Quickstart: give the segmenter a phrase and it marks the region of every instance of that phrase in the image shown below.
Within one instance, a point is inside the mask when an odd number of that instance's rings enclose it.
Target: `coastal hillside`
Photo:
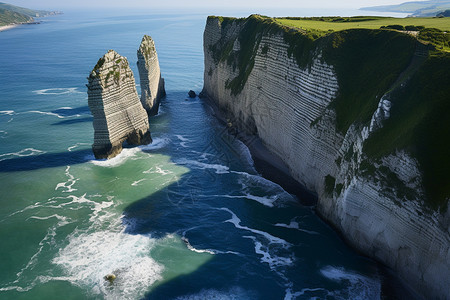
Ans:
[[[208,17],[204,35],[205,68],[203,93],[222,111],[230,126],[248,135],[260,138],[269,151],[284,162],[290,175],[302,185],[318,196],[317,212],[342,233],[349,242],[361,251],[392,268],[420,294],[429,298],[445,299],[450,297],[450,213],[448,207],[450,196],[450,160],[446,157],[450,150],[450,130],[448,124],[450,117],[450,61],[448,28],[450,23],[447,18],[428,19],[424,18],[402,19],[367,17],[343,18],[290,18],[276,19],[255,15],[242,19],[215,17]]]
[[[450,8],[450,0],[430,0],[428,1],[413,1],[401,3],[402,4],[392,5],[379,6],[367,7],[361,8],[362,10],[384,12],[410,13],[414,16],[435,16],[439,12],[443,11]]]
[[[15,24],[29,23],[34,21],[33,17],[44,17],[50,15],[59,14],[61,13],[56,11],[34,10],[30,9],[16,6],[6,3],[0,2],[0,26],[10,25]]]
[[[16,24],[32,22],[33,18],[29,16],[6,9],[0,7],[0,26],[3,26],[12,24]]]

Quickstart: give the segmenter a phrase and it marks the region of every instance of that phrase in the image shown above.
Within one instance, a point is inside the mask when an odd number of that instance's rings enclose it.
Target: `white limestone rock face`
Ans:
[[[330,104],[338,94],[339,81],[333,65],[328,65],[321,57],[320,50],[313,54],[308,66],[302,70],[294,58],[288,55],[288,45],[281,33],[272,32],[261,36],[254,59],[254,65],[242,89],[236,94],[230,89],[230,82],[239,75],[240,68],[217,56],[217,48],[229,49],[229,56],[236,57],[243,48],[243,43],[237,38],[244,27],[244,20],[222,22],[218,17],[209,17],[204,34],[204,54],[205,68],[203,93],[222,110],[239,129],[259,136],[267,148],[287,164],[293,178],[318,195],[317,211],[338,229],[354,247],[394,269],[401,278],[420,294],[430,299],[450,299],[450,209],[444,213],[430,210],[423,205],[424,193],[422,186],[422,177],[418,163],[404,150],[380,159],[375,165],[369,163],[363,149],[364,140],[374,131],[383,126],[383,122],[390,117],[391,103],[386,95],[382,97],[370,123],[365,128],[353,123],[344,136],[336,128],[336,115]]]
[[[138,61],[137,62],[140,80],[141,94],[141,102],[143,106],[147,111],[149,115],[157,115],[161,98],[165,96],[164,80],[161,76],[160,68],[157,54],[154,41],[150,36],[144,35],[143,39],[137,52]]]
[[[112,158],[121,152],[123,142],[126,141],[130,144],[137,145],[148,144],[152,142],[151,136],[149,130],[149,125],[148,116],[139,99],[135,84],[135,80],[127,59],[110,49],[98,62],[88,77],[88,105],[93,115],[94,137],[94,143],[92,147],[94,154],[97,159]]]

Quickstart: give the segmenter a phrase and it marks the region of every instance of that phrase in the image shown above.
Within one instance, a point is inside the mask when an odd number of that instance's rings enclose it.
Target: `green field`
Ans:
[[[379,17],[363,17],[341,18],[325,18],[301,18],[297,19],[289,18],[276,18],[275,20],[283,25],[306,30],[312,30],[328,31],[330,30],[337,31],[349,29],[378,29],[382,26],[392,25],[413,26],[422,26],[428,28],[436,28],[445,31],[450,31],[450,17],[444,18],[401,18]]]
[[[437,50],[450,52],[450,17],[435,18],[403,18],[381,17],[371,17],[361,16],[359,17],[323,17],[301,18],[279,18],[273,19],[280,25],[290,28],[294,28],[306,34],[313,39],[319,38],[333,32],[354,29],[388,29],[407,32],[413,35],[425,44],[433,44]]]

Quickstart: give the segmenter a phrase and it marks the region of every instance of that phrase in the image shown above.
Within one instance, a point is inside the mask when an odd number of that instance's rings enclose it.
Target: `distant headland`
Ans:
[[[35,24],[40,22],[36,22],[34,18],[39,17],[46,17],[46,16],[62,14],[62,11],[55,11],[35,10],[16,6],[6,3],[0,2],[0,31],[10,29],[22,24]]]
[[[389,12],[406,13],[410,13],[412,17],[446,17],[450,11],[450,0],[430,0],[428,1],[412,1],[406,2],[396,5],[388,5],[380,6],[364,7],[360,9],[362,10],[380,12]]]

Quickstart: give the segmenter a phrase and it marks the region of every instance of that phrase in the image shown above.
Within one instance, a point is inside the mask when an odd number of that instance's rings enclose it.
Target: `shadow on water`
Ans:
[[[93,159],[92,149],[83,149],[81,150],[69,151],[54,153],[43,153],[45,154],[27,156],[17,157],[0,161],[0,172],[7,172],[26,171],[70,165],[83,163],[90,159]]]
[[[191,246],[198,250],[215,249],[235,251],[236,243],[242,243],[242,237],[236,238],[235,233],[229,230],[226,221],[229,217],[229,212],[211,213],[211,209],[226,206],[245,215],[246,205],[225,205],[220,202],[215,202],[214,197],[206,201],[196,196],[198,189],[205,189],[204,194],[210,189],[214,189],[214,178],[191,172],[184,175],[176,182],[157,192],[130,204],[124,209],[122,221],[125,226],[125,232],[134,235],[149,235],[160,240],[169,235],[176,235],[183,238],[187,249]],[[181,252],[176,252],[171,245],[165,245],[152,250],[150,256],[165,267],[164,279],[153,286],[143,299],[172,299],[183,298],[208,299],[227,297],[235,299],[283,299],[286,293],[283,281],[274,272],[266,273],[266,264],[254,265],[245,254],[217,253],[203,263],[195,266],[186,271],[185,266],[191,263]],[[408,292],[398,278],[382,265],[376,264],[381,287],[381,295],[383,299],[402,299],[405,294],[411,299],[416,299],[415,295]],[[322,249],[332,249],[338,252],[352,251],[338,235],[329,235],[333,229],[324,225],[326,239],[315,243],[302,250],[302,259],[315,258]],[[272,210],[269,208],[249,205],[249,211],[256,212],[254,218],[264,218],[264,210]],[[295,240],[302,238],[301,233],[288,237],[283,234],[278,236],[296,245]],[[346,265],[353,265],[336,253],[336,258],[322,258],[326,261],[342,263],[343,258]],[[318,283],[326,288],[336,289],[336,287],[322,279]],[[236,249],[241,253],[248,251],[243,244]],[[308,264],[304,264],[305,270],[308,270]],[[308,287],[310,282],[306,279],[305,283]],[[212,255],[204,253],[194,255]],[[316,273],[320,270],[313,269]]]
[[[211,208],[208,204],[198,200],[189,191],[194,180],[191,174],[182,175],[180,180],[149,196],[141,199],[131,204],[124,209],[122,221],[125,226],[125,232],[129,234],[145,235],[150,233],[153,238],[163,239],[169,235],[176,235],[183,238],[187,238],[185,252],[192,245],[197,250],[213,248],[220,249],[224,247],[224,240],[232,240],[232,232],[220,234],[220,239],[214,235],[223,231],[208,230],[213,226],[223,223],[230,215],[226,212],[211,213]],[[171,245],[164,245],[160,247],[156,246],[150,253],[153,259],[165,266],[164,280],[155,284],[143,299],[174,299],[188,295],[198,296],[202,299],[208,299],[231,294],[240,294],[236,299],[259,299],[267,292],[276,298],[281,299],[284,295],[282,291],[274,289],[273,278],[252,278],[245,274],[242,257],[234,254],[219,254],[197,253],[192,250],[193,255],[212,256],[198,265],[191,266],[191,261]],[[193,230],[192,226],[205,226],[205,230]],[[207,178],[202,185],[210,186]],[[263,282],[260,288],[255,288]],[[248,291],[249,286],[253,292]],[[193,222],[188,220],[198,220]]]
[[[0,161],[0,172],[6,172],[27,171],[48,168],[79,164],[95,159],[91,148],[84,149],[52,153],[47,153],[36,155],[22,156],[6,159]],[[124,142],[123,149],[131,148],[135,147]],[[152,152],[147,150],[146,150],[143,152]]]
[[[194,273],[180,275],[170,281],[158,286],[144,297],[144,299],[152,300],[155,299],[264,299],[264,295],[270,295],[268,299],[283,299],[283,294],[268,290],[263,283],[259,290],[248,290],[241,287],[241,283],[242,277],[237,273],[231,276],[222,272],[214,272],[216,265],[226,264],[218,259],[214,259],[199,267]],[[228,262],[233,259],[237,261],[229,263],[234,265],[238,264],[237,258],[229,257]]]
[[[51,168],[84,163],[90,160],[95,160],[91,147],[87,149],[83,149],[53,153],[47,153],[35,155],[23,156],[0,160],[0,172],[5,172],[28,171],[40,169]],[[123,149],[133,148],[137,146],[127,144],[128,143],[124,142]],[[143,152],[152,152],[152,150],[143,150]]]
[[[61,108],[51,111],[51,112],[59,115],[65,117],[77,116],[81,115],[90,114],[90,110],[88,106],[81,106],[83,107],[72,108],[66,107],[68,108]]]
[[[59,121],[59,122],[53,123],[50,125],[68,125],[87,122],[92,122],[93,120],[93,118],[91,117],[86,117],[84,118],[80,118],[68,120]]]
[[[92,122],[93,118],[92,118],[90,110],[88,106],[81,106],[83,107],[71,108],[69,107],[65,108],[61,108],[54,110],[50,111],[53,113],[58,115],[62,117],[80,117],[85,115],[89,115],[88,116],[80,118],[67,120],[63,120],[58,122],[53,123],[52,125],[67,125],[80,123],[87,122]]]

